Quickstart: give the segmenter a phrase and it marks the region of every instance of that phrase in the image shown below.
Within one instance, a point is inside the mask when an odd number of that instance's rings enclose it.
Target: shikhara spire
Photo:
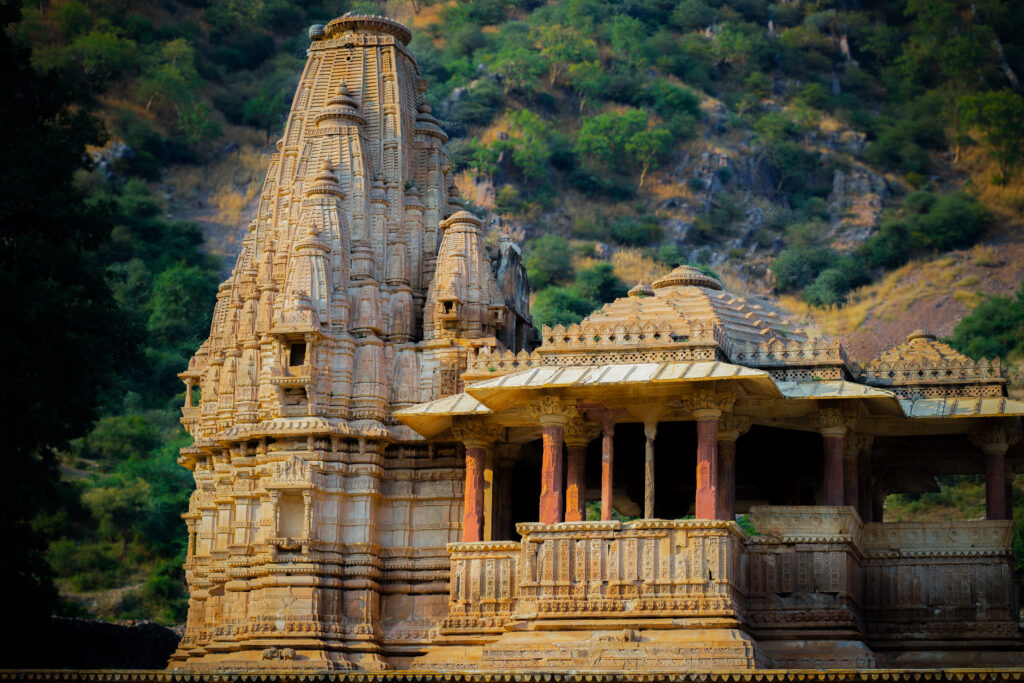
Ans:
[[[194,471],[197,487],[186,516],[190,532],[187,568],[191,597],[187,631],[172,666],[268,665],[336,668],[384,666],[383,619],[404,634],[396,639],[411,648],[424,624],[405,622],[380,602],[382,586],[429,584],[435,559],[458,534],[457,525],[441,525],[415,539],[407,519],[412,496],[431,498],[441,519],[457,518],[460,496],[454,448],[429,450],[417,435],[391,418],[392,410],[455,393],[470,348],[521,348],[531,329],[519,250],[506,239],[493,254],[484,249],[485,229],[478,218],[462,210],[444,143],[448,140],[422,96],[426,86],[408,49],[409,30],[383,17],[345,16],[310,31],[312,42],[283,136],[271,161],[257,210],[230,278],[219,288],[210,336],[181,375],[189,390],[183,421],[196,443],[182,450],[180,462]],[[437,585],[413,599],[441,604]],[[499,288],[494,275],[512,270],[512,287]],[[391,576],[399,562],[404,580]]]

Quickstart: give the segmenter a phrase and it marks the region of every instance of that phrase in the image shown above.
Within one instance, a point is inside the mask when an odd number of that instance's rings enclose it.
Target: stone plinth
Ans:
[[[1020,666],[1023,662],[1013,604],[1013,523],[1007,519],[916,523],[904,522],[865,525],[863,539],[865,582],[865,614],[870,642],[884,660],[902,666],[977,666],[985,663]]]
[[[861,555],[858,548],[862,533],[862,523],[852,507],[834,506],[768,507],[751,507],[749,518],[757,534],[749,539],[750,583],[749,601],[751,621],[758,640],[775,661],[775,666],[840,667],[869,668],[875,666],[875,658],[866,643],[861,615]]]
[[[614,521],[517,525],[522,544],[452,544],[452,597],[439,646],[414,663],[414,668],[443,670],[623,671],[747,669],[768,664],[745,629],[744,606],[747,578],[743,533],[735,523],[712,520],[640,520],[624,524]]]

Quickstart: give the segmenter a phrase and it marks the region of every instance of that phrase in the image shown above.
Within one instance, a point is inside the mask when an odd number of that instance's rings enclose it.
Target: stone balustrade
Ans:
[[[862,546],[864,554],[864,608],[868,632],[873,648],[904,649],[908,642],[926,642],[942,648],[988,648],[1014,645],[1018,637],[1013,598],[1013,523],[1009,520],[979,520],[973,521],[875,523],[865,525]]]
[[[474,542],[448,544],[451,562],[449,585],[450,589],[449,611],[441,626],[441,634],[449,636],[465,633],[500,633],[509,619],[517,597],[518,567],[521,545],[517,542]]]
[[[513,617],[517,619],[537,618],[572,619],[588,618],[663,617],[739,618],[747,585],[743,534],[735,523],[712,520],[639,520],[631,522],[601,521],[555,524],[518,524],[517,529],[522,536],[519,597]]]

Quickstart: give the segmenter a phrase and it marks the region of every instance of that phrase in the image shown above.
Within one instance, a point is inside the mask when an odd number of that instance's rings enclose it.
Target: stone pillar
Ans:
[[[564,426],[569,418],[577,418],[578,414],[573,406],[564,404],[558,397],[546,396],[527,406],[530,414],[542,424],[543,450],[539,512],[539,522],[546,524],[556,524],[562,522],[564,518],[563,478],[563,454]]]
[[[683,399],[683,405],[692,412],[697,424],[698,447],[697,452],[695,516],[698,519],[715,519],[719,511],[718,494],[718,422],[723,410],[730,410],[735,399],[731,394],[718,394],[712,389],[702,389]]]
[[[723,415],[719,421],[717,449],[718,453],[718,474],[716,482],[717,494],[717,507],[715,516],[718,520],[735,520],[735,473],[736,442],[738,438],[749,430],[751,423],[749,416]]]
[[[582,417],[566,422],[564,436],[566,445],[567,457],[566,493],[565,502],[565,521],[582,521],[586,519],[585,501],[586,478],[586,452],[589,444],[597,434],[596,425],[583,420]]]
[[[577,443],[567,443],[567,465],[565,515],[565,521],[585,521],[585,473],[586,445]]]
[[[492,443],[491,447],[486,448],[483,471],[483,533],[482,540],[493,541],[495,537],[495,495],[495,455]]]
[[[986,518],[991,520],[998,519],[1008,519],[1012,514],[1009,510],[1007,493],[1006,454],[1009,447],[1018,441],[1020,437],[1018,427],[1009,423],[1004,423],[978,429],[970,434],[972,441],[983,452],[985,459],[986,491]]]
[[[614,448],[614,433],[615,423],[611,419],[602,424],[602,456],[601,489],[601,521],[607,521],[612,519]]]
[[[609,408],[601,404],[580,404],[580,408],[585,411],[590,418],[595,420],[600,424],[602,432],[602,461],[601,484],[601,521],[608,521],[612,519],[613,501],[614,430],[616,422],[625,410]]]
[[[465,478],[463,524],[462,542],[477,542],[483,540],[484,472],[484,460],[486,456],[486,446],[481,444],[467,445],[465,455]]]
[[[542,426],[543,452],[541,482],[541,491],[539,509],[539,522],[546,524],[556,524],[563,521],[563,496],[562,485],[563,473],[562,469],[563,455],[563,425],[556,423],[549,423]]]
[[[502,436],[503,428],[477,421],[463,420],[452,425],[453,436],[464,444],[466,449],[465,462],[465,476],[462,542],[476,542],[484,540],[485,494],[485,468],[489,447],[494,441]]]
[[[657,421],[645,422],[644,426],[645,440],[645,477],[644,500],[644,519],[654,519],[655,486],[655,477],[654,444],[657,428]]]
[[[844,470],[845,436],[851,425],[851,420],[838,408],[826,408],[811,416],[823,438],[824,462],[824,505],[839,506],[844,505],[845,486],[844,481]]]

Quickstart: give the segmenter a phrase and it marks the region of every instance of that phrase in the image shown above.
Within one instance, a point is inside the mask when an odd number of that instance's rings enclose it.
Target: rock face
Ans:
[[[834,173],[832,190],[828,197],[828,207],[830,215],[830,223],[834,231],[836,246],[841,249],[850,248],[866,241],[879,221],[883,207],[883,201],[889,194],[886,182],[883,178],[863,167],[855,167],[847,171],[836,169]]]
[[[182,421],[196,442],[181,451],[180,463],[193,471],[196,485],[186,517],[190,536],[186,566],[190,595],[188,623],[171,668],[312,669],[376,668],[421,649],[445,605],[446,543],[458,539],[463,480],[462,458],[454,446],[430,445],[391,418],[393,410],[458,392],[469,348],[520,349],[532,337],[527,285],[518,248],[505,237],[493,262],[485,248],[486,232],[478,218],[462,210],[444,146],[447,138],[421,96],[426,87],[408,50],[409,30],[382,17],[346,16],[310,30],[312,42],[282,140],[268,170],[257,213],[230,278],[219,289],[210,336],[181,375],[188,389]]]

